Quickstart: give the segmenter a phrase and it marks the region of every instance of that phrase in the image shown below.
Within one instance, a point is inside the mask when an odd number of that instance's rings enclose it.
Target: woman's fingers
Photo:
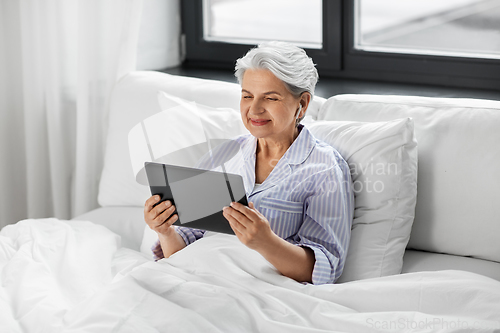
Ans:
[[[154,195],[147,199],[144,206],[144,212],[145,214],[150,212],[153,208],[156,203],[160,200],[160,197],[158,195]]]
[[[178,219],[178,215],[172,216],[175,210],[175,206],[168,200],[164,202],[159,203],[160,199],[159,195],[156,195],[149,198],[145,203],[144,212],[145,222],[153,229],[157,230],[161,226],[165,226],[161,230],[166,229]]]
[[[225,207],[223,211],[223,213],[225,212],[226,214],[234,220],[241,224],[242,224],[242,226],[246,228],[248,223],[252,223],[251,222],[247,216],[243,214],[239,211],[230,207]]]
[[[250,248],[258,250],[257,249],[265,245],[268,240],[270,235],[273,233],[267,220],[264,216],[257,211],[251,202],[248,207],[237,203],[232,203],[230,207],[224,207],[223,214],[228,221],[240,241]]]
[[[154,227],[154,230],[159,233],[161,234],[165,234],[169,232],[169,230],[172,225],[172,224],[176,222],[178,218],[177,214],[175,214],[171,216],[164,221]]]
[[[232,202],[229,207],[225,207],[223,210],[223,214],[231,217],[240,224],[246,229],[250,228],[254,224],[262,221],[263,217],[255,208],[252,202],[248,204],[252,206],[246,206],[236,202]]]
[[[168,199],[167,201],[157,204],[152,211],[154,211],[155,215],[155,216],[159,216],[161,214],[166,210],[172,208],[173,206],[175,211],[175,205],[174,207]]]
[[[227,207],[223,210],[223,214],[228,221],[231,227],[235,233],[236,235],[240,235],[244,233],[245,231],[245,227],[237,220],[231,215],[230,214],[229,209],[231,208]]]
[[[246,217],[239,212],[229,207],[224,207],[223,210],[223,214],[226,219],[231,223],[229,224],[236,226],[237,229],[241,232],[243,232],[246,228],[244,220],[246,220]]]
[[[237,211],[246,217],[251,221],[255,221],[261,218],[260,214],[254,207],[253,202],[249,202],[249,206],[246,206],[237,202],[232,202],[230,205],[233,209]]]
[[[155,207],[156,216],[153,219],[153,221],[160,225],[161,224],[162,224],[173,214],[175,210],[175,206],[165,202],[164,202]]]

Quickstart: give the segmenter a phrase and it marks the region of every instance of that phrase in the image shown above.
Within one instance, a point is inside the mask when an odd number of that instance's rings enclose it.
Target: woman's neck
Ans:
[[[271,138],[257,138],[257,148],[256,152],[259,157],[269,159],[280,159],[285,153],[297,137],[299,133],[298,127],[295,127],[293,133],[288,136],[280,138],[280,140],[274,140]]]

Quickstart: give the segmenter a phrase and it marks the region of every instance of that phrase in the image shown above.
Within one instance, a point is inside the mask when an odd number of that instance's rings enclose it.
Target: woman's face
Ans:
[[[242,88],[242,92],[240,104],[240,110],[243,123],[253,136],[260,138],[276,140],[281,141],[293,136],[295,132],[295,116],[299,107],[300,98],[294,97],[287,89],[282,81],[274,76],[270,71],[261,69],[257,70],[250,69],[245,71],[241,84]]]

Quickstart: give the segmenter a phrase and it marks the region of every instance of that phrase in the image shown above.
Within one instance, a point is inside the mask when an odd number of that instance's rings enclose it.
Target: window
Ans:
[[[407,0],[403,1],[385,0],[357,0],[355,12],[355,49],[360,50],[378,52],[389,52],[413,54],[500,59],[500,0],[487,1],[481,0]]]
[[[254,45],[267,40],[280,40],[290,42],[302,47],[316,49],[322,49],[322,0],[204,0],[202,8],[203,12],[203,40],[210,41]]]
[[[200,67],[233,68],[235,60],[245,54],[250,46],[264,40],[273,39],[286,40],[305,48],[316,64],[320,76],[378,80],[500,90],[500,0],[243,0],[182,0],[183,30],[186,37],[186,66]]]
[[[184,0],[181,1],[183,30],[186,37],[186,55],[185,66],[192,66],[211,67],[232,69],[236,60],[244,55],[250,49],[249,45],[261,40],[263,36],[251,35],[255,29],[255,25],[245,26],[250,35],[242,36],[241,40],[227,34],[223,36],[223,31],[229,31],[225,29],[214,28],[221,14],[208,9],[204,11],[204,6],[226,5],[224,0]],[[341,69],[341,0],[318,1],[314,0],[266,0],[262,6],[262,0],[230,0],[235,6],[239,3],[250,4],[255,7],[255,14],[269,10],[269,3],[286,3],[286,5],[276,6],[272,16],[278,17],[282,16],[284,10],[291,10],[287,7],[298,7],[305,6],[310,13],[308,18],[317,17],[321,22],[319,35],[315,35],[312,40],[305,41],[310,45],[304,46],[308,54],[313,58],[318,70],[337,71]],[[231,14],[239,23],[250,19],[249,9],[239,5]],[[294,36],[288,38],[297,44],[304,44],[303,40]],[[295,23],[288,19],[284,22],[290,26]],[[294,22],[298,25],[310,24],[305,22]],[[286,32],[285,28],[274,29]],[[305,13],[306,9],[302,9],[301,13]],[[274,24],[268,20],[267,24]],[[319,9],[317,3],[321,4]],[[295,2],[295,6],[290,5]],[[317,26],[318,22],[313,23]]]

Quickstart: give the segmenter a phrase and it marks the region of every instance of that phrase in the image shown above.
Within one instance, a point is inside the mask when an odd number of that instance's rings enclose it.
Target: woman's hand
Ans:
[[[274,236],[276,236],[272,230],[268,221],[254,206],[252,202],[250,202],[248,207],[237,202],[233,202],[230,207],[225,207],[223,210],[223,215],[228,221],[239,240],[248,247],[258,251],[266,246]]]
[[[175,210],[175,206],[168,200],[155,206],[160,200],[160,196],[156,195],[151,197],[145,202],[144,211],[144,219],[148,226],[158,234],[160,244],[164,257],[170,257],[170,256],[186,246],[185,242],[179,234],[175,230],[172,225],[178,218],[177,214],[172,215]]]
[[[144,211],[144,217],[145,221],[149,227],[160,235],[167,236],[176,230],[170,226],[178,219],[177,214],[173,215],[172,214],[176,209],[174,205],[168,200],[159,204],[155,206],[154,205],[160,201],[160,197],[157,195],[151,197],[145,202]]]
[[[280,273],[297,281],[302,282],[312,282],[312,274],[315,262],[315,255],[312,249],[307,247],[297,246],[290,243],[276,235],[272,230],[268,221],[254,206],[251,201],[248,207],[241,204],[233,202],[230,207],[223,208],[223,214],[228,221],[239,240],[248,247],[258,252],[272,264]]]

